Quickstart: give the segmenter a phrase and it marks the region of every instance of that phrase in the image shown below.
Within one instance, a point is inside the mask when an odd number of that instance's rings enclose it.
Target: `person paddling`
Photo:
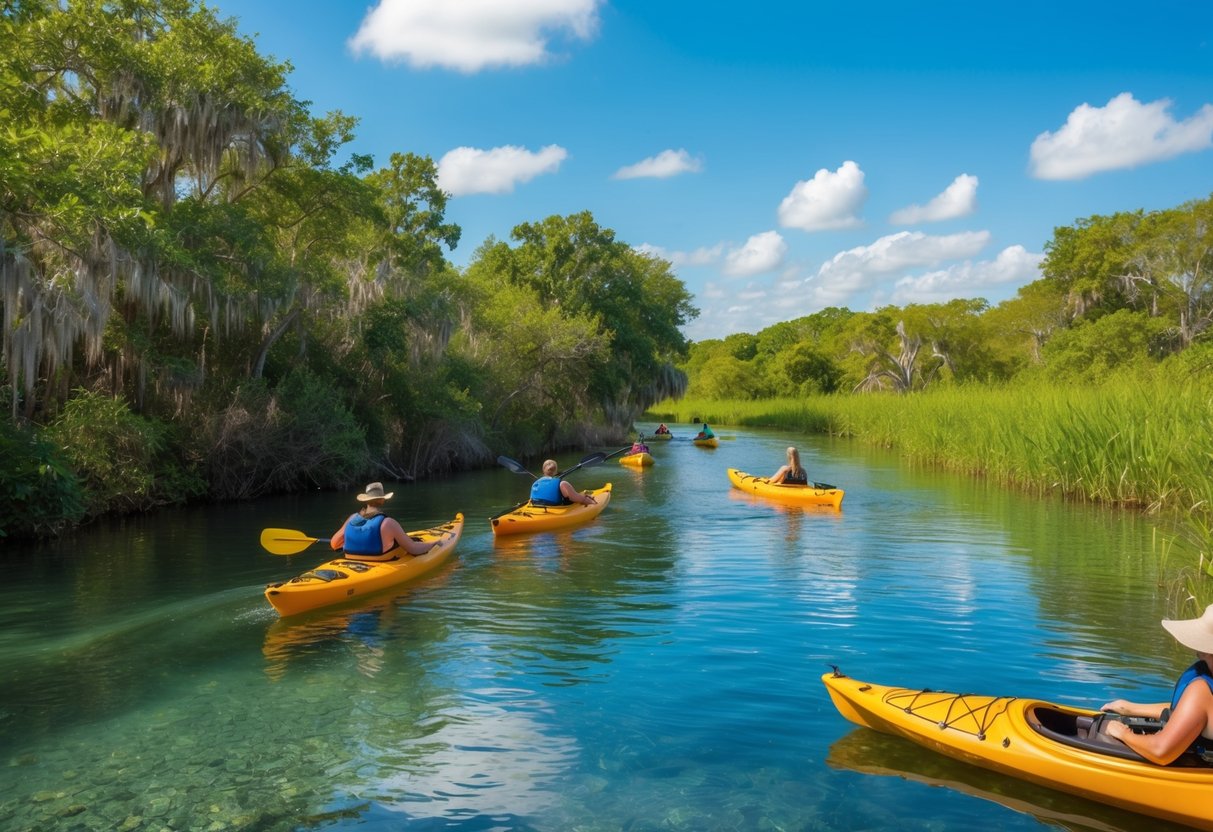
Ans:
[[[355,498],[364,505],[348,518],[330,539],[330,545],[333,550],[344,550],[344,556],[355,560],[391,560],[400,556],[401,552],[414,556],[427,553],[438,541],[428,543],[416,540],[408,535],[396,520],[383,513],[383,505],[394,496],[394,492],[385,492],[381,482],[372,482]]]
[[[790,485],[808,485],[807,473],[801,464],[800,456],[796,447],[790,446],[786,449],[787,463],[778,469],[770,478],[771,483]]]
[[[1129,748],[1151,762],[1166,766],[1195,744],[1213,748],[1213,675],[1210,670],[1213,659],[1213,605],[1209,605],[1199,619],[1161,620],[1161,625],[1182,645],[1194,651],[1198,660],[1179,677],[1170,702],[1144,704],[1118,699],[1103,705],[1100,710],[1124,716],[1166,719],[1160,731],[1148,734],[1137,734],[1124,722],[1110,721],[1105,730],[1107,735],[1122,742]]]
[[[587,505],[596,504],[596,499],[591,495],[583,494],[566,481],[558,477],[558,466],[556,460],[548,459],[542,465],[543,476],[536,479],[531,488],[530,503],[541,506],[555,506],[573,503]]]

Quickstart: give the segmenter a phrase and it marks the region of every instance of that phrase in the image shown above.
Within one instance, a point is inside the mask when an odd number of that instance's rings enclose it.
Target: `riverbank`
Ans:
[[[894,450],[910,462],[986,478],[1029,492],[1172,515],[1185,542],[1205,561],[1210,550],[1213,493],[1213,380],[1194,376],[1176,380],[1153,374],[1144,377],[1122,378],[1097,387],[1082,388],[1047,384],[939,388],[909,395],[841,395],[749,401],[666,400],[651,408],[645,417],[654,421],[705,421],[722,425],[759,426],[840,436]]]

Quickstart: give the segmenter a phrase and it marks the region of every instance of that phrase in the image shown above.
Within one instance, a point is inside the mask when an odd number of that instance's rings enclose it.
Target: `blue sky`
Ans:
[[[620,240],[669,259],[702,314],[684,330],[694,341],[750,331],[837,305],[863,312],[884,305],[980,297],[996,304],[1039,276],[1038,263],[1055,228],[1095,214],[1168,208],[1213,195],[1213,1],[980,3],[792,2],[727,3],[705,0],[371,0],[369,4],[287,0],[216,0],[214,5],[267,54],[292,63],[291,87],[319,113],[338,109],[361,120],[353,151],[372,154],[379,166],[395,151],[431,156],[439,166],[440,184],[453,194],[446,216],[463,228],[462,242],[449,257],[462,268],[490,235],[506,242],[515,224],[588,210]]]

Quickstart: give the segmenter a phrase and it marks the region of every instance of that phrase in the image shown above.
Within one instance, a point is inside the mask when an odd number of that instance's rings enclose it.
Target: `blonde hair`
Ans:
[[[551,477],[556,475],[558,471],[558,465],[556,461],[552,459],[548,459],[543,462],[542,471],[545,476]]]
[[[793,474],[800,474],[803,470],[798,450],[795,446],[790,446],[786,449],[788,464]]]

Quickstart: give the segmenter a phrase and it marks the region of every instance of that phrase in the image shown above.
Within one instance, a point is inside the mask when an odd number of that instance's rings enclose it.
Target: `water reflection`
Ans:
[[[924,749],[906,740],[858,727],[832,744],[826,762],[831,768],[879,776],[891,776],[931,787],[939,787],[992,802],[1018,813],[1026,814],[1045,824],[1074,832],[1181,832],[1185,827],[1118,811],[1100,804],[956,761]],[[932,799],[928,796],[923,796],[924,803]]]

